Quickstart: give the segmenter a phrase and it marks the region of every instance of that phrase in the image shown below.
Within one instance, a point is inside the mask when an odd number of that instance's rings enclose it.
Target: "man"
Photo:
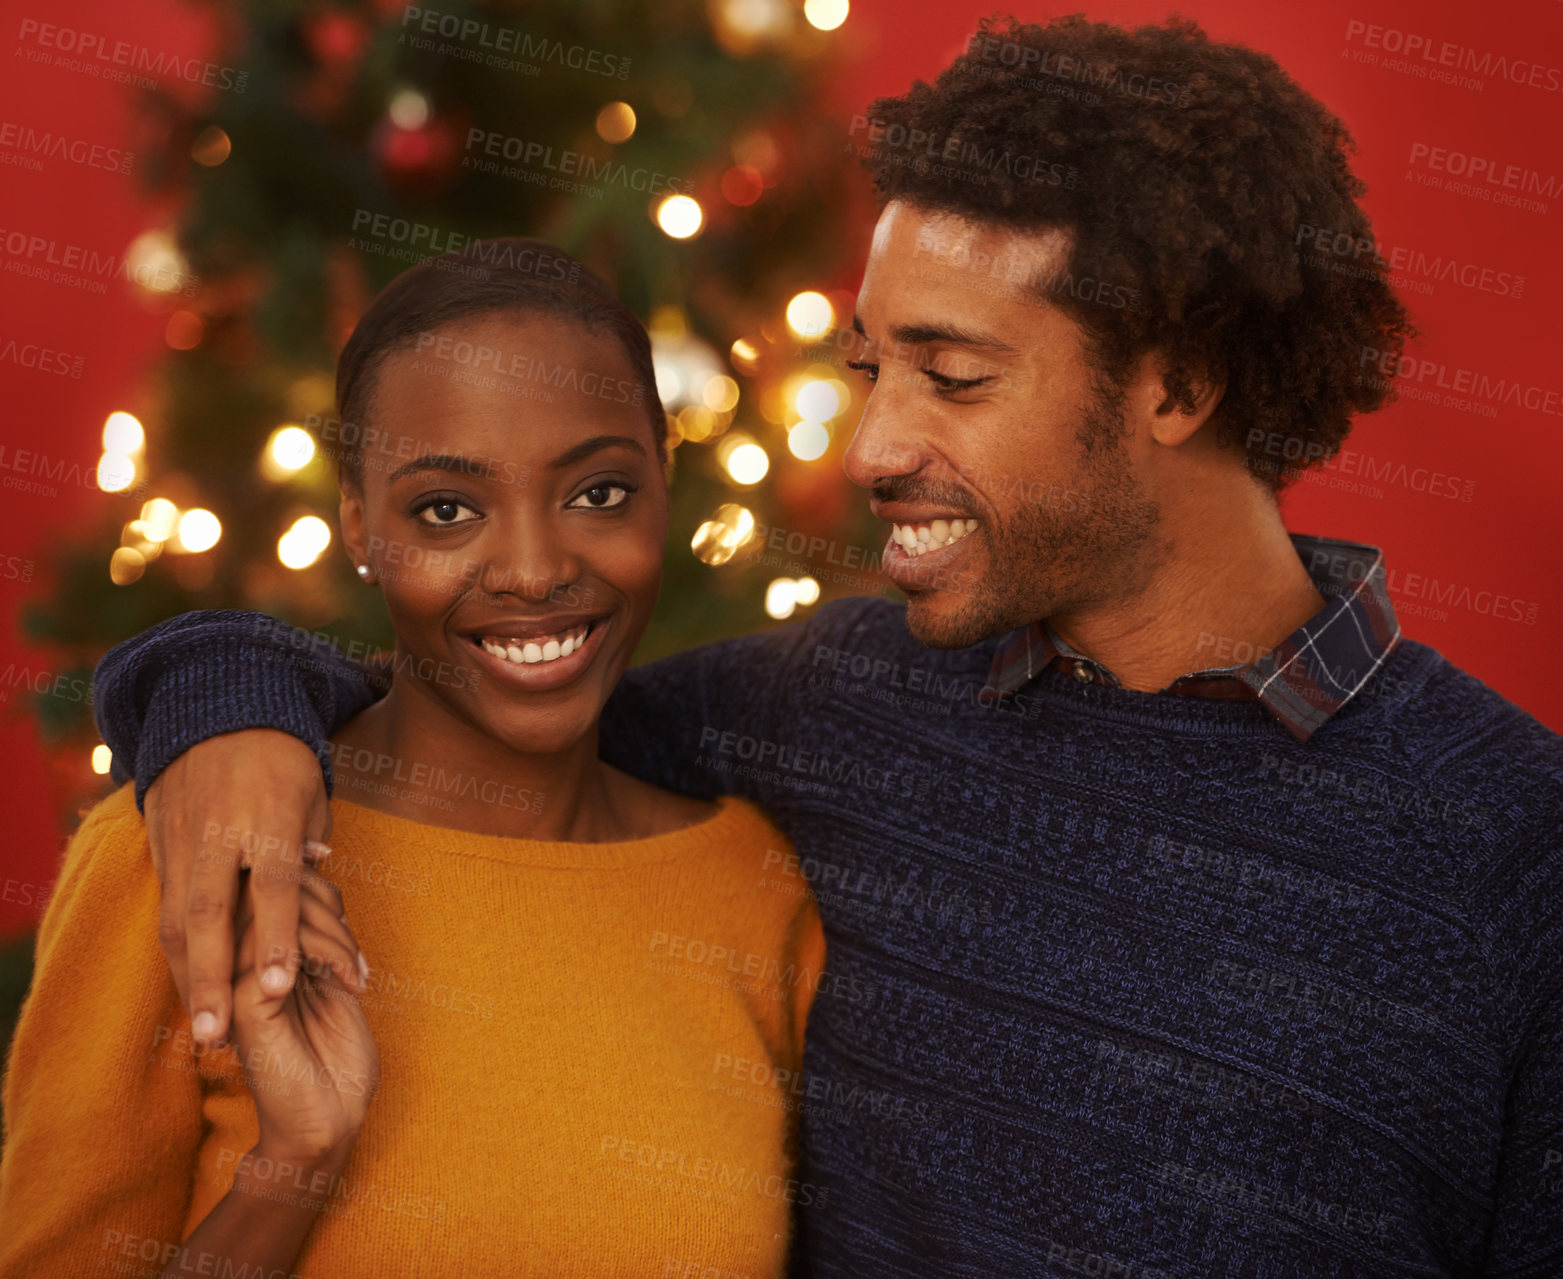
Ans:
[[[1372,241],[1341,125],[1266,58],[1176,22],[1131,33],[1075,18],[1039,26],[987,23],[937,82],[873,104],[861,130],[882,202],[858,303],[856,365],[876,384],[845,463],[889,527],[883,566],[908,600],[844,599],[806,623],[704,648],[630,672],[603,717],[602,751],[615,765],[696,796],[736,790],[764,805],[797,847],[776,859],[775,891],[814,887],[829,942],[796,1098],[803,1115],[799,1263],[817,1275],[1380,1276],[1563,1274],[1563,749],[1556,735],[1398,629],[1376,549],[1286,534],[1274,497],[1297,467],[1327,459],[1387,388],[1358,372],[1398,353],[1410,328],[1380,269],[1335,270],[1297,249],[1322,235]],[[250,614],[190,614],[114,651],[99,670],[99,721],[120,765],[133,769],[166,880],[166,946],[205,1038],[227,1028],[232,871],[197,855],[205,831],[240,828],[287,846],[328,831],[320,771],[297,737],[329,768],[328,733],[372,696],[359,669]],[[285,876],[271,877],[257,926],[288,947],[296,915]],[[713,1061],[717,1082],[741,1084],[749,1063]]]

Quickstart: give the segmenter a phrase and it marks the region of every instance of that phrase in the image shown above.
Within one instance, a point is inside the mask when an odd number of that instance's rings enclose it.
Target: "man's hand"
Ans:
[[[332,818],[316,753],[293,735],[270,729],[253,729],[216,736],[192,747],[169,764],[145,794],[144,810],[152,858],[162,886],[161,944],[192,1022],[193,1037],[205,1044],[221,1043],[229,1032],[233,1002],[235,913],[241,868],[249,867],[257,954],[291,958],[268,964],[259,977],[266,992],[276,995],[292,989],[301,945],[300,879],[325,850]]]

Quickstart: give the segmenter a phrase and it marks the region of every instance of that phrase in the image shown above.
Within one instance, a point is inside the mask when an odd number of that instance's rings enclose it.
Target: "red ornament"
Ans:
[[[752,166],[740,164],[729,168],[721,179],[721,192],[728,202],[736,206],[745,207],[756,202],[764,192],[764,179],[760,172]]]
[[[354,15],[331,9],[318,9],[302,18],[300,31],[306,46],[318,63],[335,68],[344,68],[356,65],[371,36],[370,28]]]
[[[388,187],[404,196],[421,199],[432,198],[448,187],[458,171],[458,135],[448,122],[435,118],[416,128],[401,128],[387,118],[377,124],[371,136],[370,147]]]

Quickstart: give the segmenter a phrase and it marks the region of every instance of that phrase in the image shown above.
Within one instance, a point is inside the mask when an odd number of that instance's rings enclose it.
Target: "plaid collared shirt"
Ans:
[[[1298,740],[1305,741],[1361,689],[1401,642],[1401,630],[1388,594],[1382,551],[1369,545],[1293,534],[1292,543],[1319,592],[1330,602],[1277,646],[1247,664],[1202,669],[1180,676],[1160,692],[1165,694],[1238,699],[1257,698]],[[1013,632],[1000,645],[989,671],[988,686],[1001,694],[1017,691],[1050,667],[1069,670],[1082,684],[1122,685],[1109,669],[1071,647],[1043,619]]]

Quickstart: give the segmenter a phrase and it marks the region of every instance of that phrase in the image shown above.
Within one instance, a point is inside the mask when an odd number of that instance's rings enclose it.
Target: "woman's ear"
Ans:
[[[362,488],[344,483],[340,488],[339,521],[344,549],[359,576],[365,581],[372,583],[375,579],[374,565],[370,561],[368,551],[369,541],[365,524]]]

